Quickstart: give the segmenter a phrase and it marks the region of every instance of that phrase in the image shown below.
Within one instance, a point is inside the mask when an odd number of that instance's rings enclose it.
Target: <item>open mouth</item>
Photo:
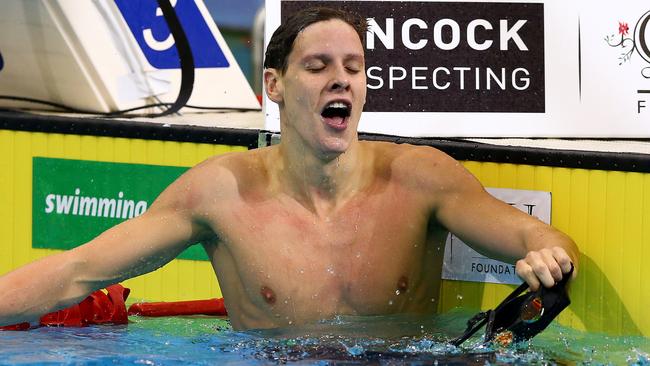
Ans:
[[[350,115],[351,111],[351,106],[344,102],[336,101],[338,102],[332,102],[326,105],[321,114],[326,124],[335,129],[345,129],[347,126],[347,120]]]

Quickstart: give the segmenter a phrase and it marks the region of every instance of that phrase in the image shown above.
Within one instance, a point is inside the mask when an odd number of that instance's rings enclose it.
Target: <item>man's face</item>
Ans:
[[[334,157],[346,151],[352,141],[356,140],[358,124],[366,96],[366,84],[364,50],[358,35],[350,25],[337,19],[315,23],[305,28],[296,38],[293,49],[289,55],[286,72],[278,78],[278,100],[274,100],[279,103],[284,137],[301,140],[304,145],[323,157]]]

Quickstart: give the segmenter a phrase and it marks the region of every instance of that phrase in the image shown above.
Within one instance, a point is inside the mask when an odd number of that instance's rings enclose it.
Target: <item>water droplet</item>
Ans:
[[[300,274],[304,274],[304,270],[302,269],[300,269],[299,272]]]
[[[393,304],[393,300],[389,300],[388,303],[389,306],[392,306]]]
[[[399,296],[401,293],[401,292],[399,289],[395,291],[395,294]]]
[[[463,296],[459,294],[457,296],[457,300],[462,300],[463,298]]]
[[[435,302],[435,298],[431,298],[431,302]]]
[[[358,344],[352,345],[354,346],[349,346],[342,342],[340,342],[345,348],[348,353],[352,356],[358,356],[362,355],[365,351],[364,347]]]
[[[359,251],[356,255],[356,258],[360,258],[361,257],[361,253]]]
[[[334,275],[335,273],[334,269],[331,265],[327,267],[326,270],[329,274]]]

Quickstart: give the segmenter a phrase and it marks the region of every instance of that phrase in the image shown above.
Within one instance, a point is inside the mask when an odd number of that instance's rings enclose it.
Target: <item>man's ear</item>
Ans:
[[[272,68],[268,68],[264,70],[263,78],[264,76],[264,84],[266,93],[269,99],[278,104],[282,103],[283,99],[283,87],[280,72],[276,69]]]

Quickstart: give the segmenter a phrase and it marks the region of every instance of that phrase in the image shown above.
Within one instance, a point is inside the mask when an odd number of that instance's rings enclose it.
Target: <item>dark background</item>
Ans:
[[[281,5],[282,19],[299,9],[315,4],[336,7],[356,12],[369,18],[375,18],[378,24],[383,27],[387,17],[395,18],[395,47],[391,50],[385,49],[382,43],[376,40],[374,50],[366,50],[366,68],[377,66],[382,68],[384,86],[379,89],[369,89],[365,111],[374,112],[528,112],[543,113],[545,109],[544,52],[544,13],[543,4],[450,2],[336,1],[283,1]],[[460,46],[448,51],[438,49],[433,42],[433,28],[436,21],[445,18],[454,19],[460,26]],[[499,50],[499,19],[507,19],[509,29],[521,18],[528,21],[518,32],[529,51],[520,51],[513,41],[509,41],[509,51]],[[401,25],[408,18],[419,18],[427,23],[428,29],[420,30],[416,27],[411,28],[413,42],[420,38],[428,40],[427,46],[419,50],[410,50],[401,44]],[[470,48],[466,41],[466,26],[473,19],[485,19],[493,25],[492,31],[477,28],[477,43],[490,38],[494,43],[488,50],[478,51]],[[526,90],[515,90],[510,83],[512,70],[522,67],[529,71],[530,85]],[[499,76],[501,68],[505,68],[507,81],[505,91],[492,82],[492,90],[486,90],[485,67],[490,67]],[[388,88],[388,69],[391,65],[405,68],[409,74],[405,80],[396,83],[394,89]],[[436,67],[447,67],[451,72],[450,76],[440,72],[439,84],[449,80],[452,84],[448,89],[438,90],[433,87],[431,74]],[[418,75],[428,75],[426,80],[419,80],[417,85],[428,85],[428,89],[411,89],[410,70],[413,66],[429,68],[426,72],[419,71]],[[452,67],[471,67],[471,71],[465,72],[465,90],[460,90],[458,72],[453,71]],[[476,67],[481,68],[480,89],[475,89],[474,71]],[[451,39],[449,28],[445,27],[448,34],[443,33],[443,38],[446,42]],[[369,84],[377,84],[374,80],[368,79]]]

